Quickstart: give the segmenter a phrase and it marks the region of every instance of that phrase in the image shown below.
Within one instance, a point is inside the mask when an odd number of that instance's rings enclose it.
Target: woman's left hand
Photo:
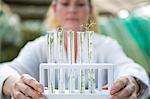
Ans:
[[[110,93],[111,95],[111,99],[137,99],[137,92],[139,91],[139,87],[135,79],[131,76],[124,76],[122,77],[116,81],[114,83],[112,87]]]

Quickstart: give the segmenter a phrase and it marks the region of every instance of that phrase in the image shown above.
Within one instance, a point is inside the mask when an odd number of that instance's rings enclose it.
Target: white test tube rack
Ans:
[[[95,91],[94,93],[90,93],[88,89],[89,88],[85,88],[84,92],[81,93],[80,90],[79,83],[75,91],[71,92],[70,92],[68,88],[65,88],[64,93],[61,93],[59,88],[54,88],[54,93],[49,93],[51,92],[47,89],[45,89],[43,94],[45,95],[46,99],[109,99],[110,97],[110,91],[112,84],[114,80],[114,74],[113,65],[111,64],[102,64],[104,63],[96,64],[63,64],[47,63],[44,63],[40,64],[40,82],[45,88],[46,86],[46,82],[45,77],[47,77],[45,72],[50,70],[54,70],[49,74],[53,74],[48,76],[54,76],[50,78],[52,78],[53,82],[55,82],[55,80],[59,81],[59,77],[58,79],[55,79],[55,70],[60,70],[60,69],[64,71],[65,73],[65,70],[69,70],[68,71],[73,69],[78,71],[76,76],[78,80],[80,76],[79,77],[80,70],[84,70],[82,71],[93,69],[98,71],[97,76],[98,76],[97,83],[98,81],[97,89],[95,85]],[[103,70],[107,70],[107,80],[108,90],[101,90],[102,88],[102,78],[101,71]],[[79,79],[78,82],[80,82]],[[83,82],[86,83],[86,82],[87,81]],[[64,74],[63,76],[65,76]],[[55,86],[54,84],[53,86]]]

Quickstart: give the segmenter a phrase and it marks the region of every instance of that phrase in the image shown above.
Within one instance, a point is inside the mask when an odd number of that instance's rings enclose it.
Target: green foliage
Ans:
[[[0,16],[2,16],[4,14],[2,10],[0,10]]]
[[[95,23],[96,24],[94,20],[90,20],[90,22],[83,25],[84,24],[80,25],[80,30],[86,29],[84,30],[86,31],[94,30]]]
[[[100,29],[101,33],[107,36],[109,36],[117,40],[122,47],[126,54],[136,62],[144,67],[149,74],[150,74],[150,56],[148,56],[148,52],[146,50],[142,50],[146,48],[150,51],[149,44],[150,46],[150,41],[145,39],[150,37],[150,28],[144,28],[150,26],[150,21],[146,20],[144,21],[141,16],[141,18],[139,18],[131,16],[126,19],[122,19],[115,17],[101,17],[100,20]]]
[[[29,21],[22,23],[20,23],[19,18],[15,16],[11,16],[6,14],[7,13],[3,13],[0,17],[0,63],[3,62],[11,61],[12,60],[16,57],[17,57],[18,54],[20,50],[29,40],[33,40],[38,37],[42,35],[43,28],[41,22],[33,21]]]
[[[0,39],[3,41],[14,44],[19,44],[21,41],[22,35],[20,29],[19,25],[20,27],[19,20],[18,21],[17,16],[13,15],[15,16],[8,16],[8,15],[4,13],[4,15],[3,13],[0,17]]]

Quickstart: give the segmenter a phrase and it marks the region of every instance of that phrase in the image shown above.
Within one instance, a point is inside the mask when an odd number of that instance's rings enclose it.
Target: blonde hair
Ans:
[[[48,30],[56,29],[56,28],[60,26],[58,21],[57,20],[55,16],[55,14],[52,7],[53,6],[50,6],[47,13],[46,18],[45,17],[44,23],[46,26]],[[94,21],[96,23],[93,29],[95,32],[98,32],[97,15],[98,16],[95,9],[92,5],[91,0],[89,0],[90,5],[89,5],[91,8],[92,9],[90,18],[89,18],[88,22],[90,25],[90,20]],[[56,4],[57,0],[53,0],[52,3],[53,4],[51,5]]]

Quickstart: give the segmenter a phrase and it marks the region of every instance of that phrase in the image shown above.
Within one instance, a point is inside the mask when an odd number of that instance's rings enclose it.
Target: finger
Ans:
[[[135,91],[134,95],[133,93],[129,99],[137,99],[137,95]]]
[[[39,96],[37,92],[30,87],[22,83],[17,83],[18,89],[20,91],[23,93],[24,93],[24,95],[28,97],[28,96],[34,98],[35,99],[39,98]]]
[[[30,86],[35,90],[41,93],[43,92],[43,88],[41,84],[32,77],[30,75],[24,74],[21,76],[22,81],[26,84]]]
[[[117,96],[113,95],[112,95],[110,99],[119,99]]]
[[[113,85],[110,91],[111,96],[112,95],[118,92],[123,88],[125,88],[128,83],[129,79],[128,81],[128,78],[124,77],[125,78],[118,79]]]
[[[125,98],[126,96],[126,98],[131,96],[135,91],[135,85],[131,84],[129,85],[128,85],[118,93],[114,94],[114,95],[119,97],[120,98]]]
[[[108,85],[106,85],[102,87],[102,90],[108,90]]]
[[[29,97],[27,97],[22,93],[18,91],[15,93],[14,92],[13,99],[32,99]]]
[[[39,99],[46,99],[46,97],[42,95],[41,95]]]
[[[113,97],[112,95],[110,99],[129,99],[129,97],[121,98],[120,98],[117,96],[113,95]]]

